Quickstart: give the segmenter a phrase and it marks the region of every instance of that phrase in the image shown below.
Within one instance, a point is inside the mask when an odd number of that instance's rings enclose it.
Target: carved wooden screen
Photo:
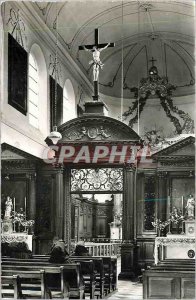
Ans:
[[[122,193],[123,191],[123,169],[121,168],[98,168],[94,169],[72,169],[71,174],[71,193],[100,193],[115,192]]]
[[[28,57],[27,53],[17,41],[13,38],[11,34],[8,34],[8,103],[16,109],[25,115],[26,115],[27,111],[27,79],[28,61]]]

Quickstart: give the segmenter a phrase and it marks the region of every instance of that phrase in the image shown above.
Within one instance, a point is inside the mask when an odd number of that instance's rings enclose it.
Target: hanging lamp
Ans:
[[[52,142],[55,146],[62,137],[61,133],[59,133],[57,129],[56,119],[56,115],[57,97],[57,70],[58,58],[57,54],[58,46],[58,18],[57,7],[57,3],[56,6],[56,27],[55,25],[56,33],[55,58],[55,90],[54,107],[54,122],[53,129],[48,136],[48,137]]]

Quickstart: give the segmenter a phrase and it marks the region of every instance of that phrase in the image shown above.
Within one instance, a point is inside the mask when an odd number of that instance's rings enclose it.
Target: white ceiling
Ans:
[[[33,4],[45,23],[54,31],[57,13],[58,15],[58,26],[59,39],[64,45],[69,53],[88,77],[92,80],[92,71],[88,62],[92,59],[92,54],[85,51],[78,51],[79,45],[86,45],[94,43],[94,29],[99,27],[100,43],[115,42],[115,47],[104,50],[101,54],[101,59],[104,63],[104,67],[100,74],[100,92],[106,95],[114,97],[120,97],[122,84],[122,75],[123,73],[124,82],[128,88],[124,90],[124,97],[129,98],[134,96],[130,92],[129,88],[137,87],[141,78],[147,76],[147,72],[151,64],[150,60],[152,56],[156,59],[155,65],[157,66],[160,76],[168,76],[169,82],[177,86],[177,88],[173,95],[188,95],[194,93],[194,40],[195,36],[194,29],[194,1],[163,1],[122,1],[109,1],[105,0],[95,1],[77,1],[72,0],[65,2],[37,2]],[[144,7],[148,8],[147,12]]]

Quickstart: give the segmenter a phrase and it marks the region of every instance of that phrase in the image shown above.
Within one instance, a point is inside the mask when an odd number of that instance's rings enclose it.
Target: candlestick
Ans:
[[[26,220],[26,196],[25,198],[25,222]]]
[[[183,211],[184,209],[184,197],[182,195],[182,215],[184,215]]]
[[[15,205],[15,196],[13,200],[14,200],[14,219],[15,217],[15,211],[16,213]],[[15,232],[15,221],[14,224],[14,229],[13,227],[14,230],[13,231]]]
[[[170,196],[168,196],[168,213],[170,217],[171,209]]]

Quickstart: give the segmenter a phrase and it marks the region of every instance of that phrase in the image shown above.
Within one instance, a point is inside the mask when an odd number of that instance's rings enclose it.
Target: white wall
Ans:
[[[46,70],[46,79],[42,77],[41,88],[41,95],[40,99],[41,103],[41,111],[40,109],[41,117],[40,128],[38,129],[29,124],[28,115],[24,115],[8,104],[8,32],[12,32],[13,28],[11,24],[7,24],[10,16],[10,9],[12,8],[17,11],[16,3],[6,2],[1,7],[1,14],[4,31],[1,31],[1,38],[3,47],[2,58],[2,75],[1,106],[1,143],[5,142],[35,156],[42,158],[42,154],[45,147],[47,147],[44,141],[50,131],[49,92],[49,74],[51,73],[51,69],[49,69],[50,59],[51,53],[54,58],[55,56],[55,44],[53,40],[50,41],[49,46],[46,42],[46,32],[44,29],[39,30],[39,23],[36,28],[28,19],[29,15],[32,19],[34,16],[29,14],[23,17],[21,9],[21,17],[25,25],[25,30],[26,40],[24,37],[24,48],[29,53],[32,46],[36,44],[40,47],[45,60]],[[74,92],[76,99],[76,106],[80,97],[81,89],[81,85],[66,68],[64,61],[59,58],[61,69],[61,74],[59,83],[63,88],[66,79],[70,79],[73,86]],[[85,98],[85,91],[83,91],[83,98]],[[23,5],[21,1],[19,5]]]

